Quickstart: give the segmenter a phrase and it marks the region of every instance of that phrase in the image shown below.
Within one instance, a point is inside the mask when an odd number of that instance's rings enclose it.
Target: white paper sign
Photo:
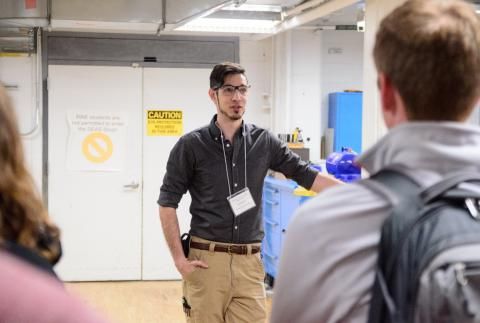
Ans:
[[[83,111],[68,111],[67,120],[69,127],[69,134],[67,150],[67,169],[81,171],[120,171],[124,167],[126,148],[127,124],[125,116],[116,112],[105,112]]]

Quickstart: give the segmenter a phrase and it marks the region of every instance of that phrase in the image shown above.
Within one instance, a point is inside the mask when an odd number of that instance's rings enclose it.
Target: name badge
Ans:
[[[249,187],[246,187],[227,198],[228,201],[233,212],[235,216],[238,216],[251,209],[255,207],[256,205],[250,192],[248,188]]]

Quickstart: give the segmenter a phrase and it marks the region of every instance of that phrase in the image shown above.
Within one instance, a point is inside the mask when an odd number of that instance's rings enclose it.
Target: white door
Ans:
[[[149,68],[144,68],[144,124],[146,124],[147,110],[172,111],[182,111],[183,121],[183,134],[209,123],[211,118],[216,111],[208,96],[209,80],[210,69],[185,69],[173,68],[169,69]],[[147,280],[158,279],[165,280],[181,278],[174,266],[169,250],[164,240],[159,219],[157,201],[169,154],[171,149],[177,141],[179,136],[148,135],[145,129],[143,142],[144,150],[143,169],[144,173],[143,220],[143,279]],[[189,207],[191,199],[187,193],[183,198],[177,211],[181,232],[186,232],[190,224],[190,218]]]
[[[49,210],[54,220],[61,227],[64,255],[57,268],[61,278],[68,281],[84,280],[141,280],[141,248],[142,208],[141,204],[142,184],[141,144],[142,140],[142,69],[128,67],[68,66],[49,66],[49,175]]]

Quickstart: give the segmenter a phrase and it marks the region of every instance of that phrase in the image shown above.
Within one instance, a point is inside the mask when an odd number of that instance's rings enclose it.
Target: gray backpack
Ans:
[[[405,175],[395,170],[388,169],[375,174],[369,179],[362,181],[367,187],[392,201],[396,199],[392,214],[384,223],[382,228],[375,282],[373,287],[368,323],[403,323],[407,322],[424,323],[461,323],[480,322],[480,174],[458,174],[448,177],[425,190],[421,190],[419,185]]]

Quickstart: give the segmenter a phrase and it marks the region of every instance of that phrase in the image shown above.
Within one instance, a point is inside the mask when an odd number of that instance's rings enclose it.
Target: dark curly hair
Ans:
[[[238,64],[230,62],[225,62],[215,65],[210,75],[210,89],[217,89],[223,85],[225,77],[232,74],[241,74],[245,76],[245,69]]]

